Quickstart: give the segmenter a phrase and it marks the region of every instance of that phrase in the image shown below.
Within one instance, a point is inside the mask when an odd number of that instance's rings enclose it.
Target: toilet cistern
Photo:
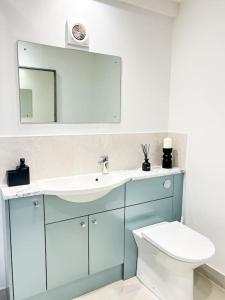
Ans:
[[[99,162],[98,162],[102,167],[102,174],[105,175],[103,174],[108,174],[109,172],[109,159],[108,155],[103,155],[105,156],[101,156]]]

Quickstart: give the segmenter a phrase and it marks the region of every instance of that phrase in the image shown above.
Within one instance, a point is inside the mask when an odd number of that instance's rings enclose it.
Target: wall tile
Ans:
[[[165,133],[142,133],[138,134],[106,134],[84,135],[48,136],[24,137],[4,137],[0,138],[0,183],[6,183],[5,171],[9,169],[14,169],[18,162],[20,157],[26,157],[26,163],[31,167],[31,180],[53,177],[66,176],[91,172],[97,172],[101,170],[98,161],[101,155],[108,155],[110,163],[110,170],[132,169],[141,167],[143,160],[143,154],[141,148],[141,143],[148,143],[151,145],[150,150],[150,160],[153,165],[160,165],[162,156],[162,146],[163,138],[169,134]],[[175,166],[185,167],[186,142],[186,135],[172,133],[171,135],[174,140]]]

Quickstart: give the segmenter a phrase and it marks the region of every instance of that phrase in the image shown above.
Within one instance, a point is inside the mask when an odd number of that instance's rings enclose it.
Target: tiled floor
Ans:
[[[133,278],[126,281],[120,281],[107,286],[75,299],[77,300],[137,300],[160,300],[151,293],[151,292],[140,283],[136,277]],[[195,280],[194,300],[225,300],[225,290],[219,287],[203,276],[196,273]]]

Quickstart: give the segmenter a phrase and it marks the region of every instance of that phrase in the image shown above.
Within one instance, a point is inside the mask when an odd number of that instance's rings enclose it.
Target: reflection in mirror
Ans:
[[[20,94],[20,103],[21,121],[24,123],[47,123],[56,122],[56,100],[55,96],[56,94],[55,90],[56,82],[55,83],[56,76],[56,72],[53,70],[46,70],[27,68],[19,68]]]
[[[121,58],[114,56],[94,53],[66,48],[55,47],[19,41],[18,48],[20,94],[21,122],[48,123],[52,122],[63,123],[119,123],[121,116],[121,105],[120,101],[121,93]]]
[[[25,123],[27,119],[31,120],[33,116],[33,110],[32,89],[24,89],[20,88],[20,104],[21,118]]]

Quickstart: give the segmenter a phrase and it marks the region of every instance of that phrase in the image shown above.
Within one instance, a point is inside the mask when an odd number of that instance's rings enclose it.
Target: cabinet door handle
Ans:
[[[98,223],[96,219],[93,219],[92,222],[94,225],[97,225]]]
[[[82,228],[85,228],[86,226],[85,222],[81,222],[80,224]]]
[[[39,208],[40,204],[38,200],[34,200],[32,201],[35,208]]]

